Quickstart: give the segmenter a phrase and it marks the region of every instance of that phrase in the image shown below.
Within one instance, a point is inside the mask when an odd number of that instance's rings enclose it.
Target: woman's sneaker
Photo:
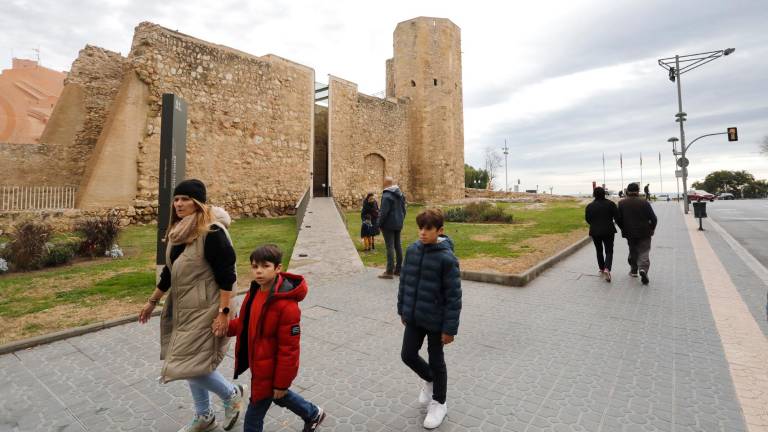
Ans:
[[[611,282],[611,276],[610,271],[606,270],[604,272],[604,278],[606,282]]]
[[[224,430],[228,431],[233,428],[235,424],[236,424],[243,407],[243,398],[246,386],[238,384],[235,387],[235,393],[230,400],[223,402],[225,412],[225,416],[223,428]]]
[[[196,415],[189,423],[179,430],[179,432],[207,432],[212,431],[218,427],[213,413],[203,416]]]
[[[433,400],[433,383],[425,381],[422,387],[419,395],[418,400],[420,404],[425,405],[429,404],[429,402]]]
[[[447,414],[447,403],[440,404],[438,401],[432,400],[429,405],[427,414],[423,423],[424,428],[429,429],[434,429],[440,426]]]

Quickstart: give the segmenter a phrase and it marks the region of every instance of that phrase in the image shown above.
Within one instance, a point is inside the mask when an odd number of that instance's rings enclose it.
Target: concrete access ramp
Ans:
[[[319,280],[334,279],[344,275],[359,273],[364,271],[364,266],[353,242],[349,235],[345,223],[332,198],[311,198],[304,216],[294,248],[290,263],[290,270],[303,275],[312,280]]]

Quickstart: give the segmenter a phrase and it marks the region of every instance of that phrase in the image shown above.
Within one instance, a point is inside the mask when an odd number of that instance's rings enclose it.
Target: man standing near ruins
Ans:
[[[399,276],[403,260],[401,242],[401,233],[406,213],[406,199],[404,194],[394,182],[393,177],[387,176],[384,180],[378,224],[384,237],[386,247],[387,261],[386,270],[378,277],[384,279],[393,279],[394,276]]]

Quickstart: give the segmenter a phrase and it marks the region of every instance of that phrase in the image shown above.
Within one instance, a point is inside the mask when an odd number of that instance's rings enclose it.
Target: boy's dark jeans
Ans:
[[[387,261],[386,270],[387,273],[399,273],[401,269],[403,258],[401,242],[401,231],[399,230],[395,231],[382,229],[382,233],[385,241]]]
[[[447,371],[444,359],[443,347],[441,333],[432,333],[421,327],[409,324],[405,325],[401,355],[403,362],[425,381],[433,383],[433,399],[442,404],[446,402],[447,382]],[[419,355],[425,337],[427,337],[428,347],[429,363],[425,362]]]
[[[249,403],[244,419],[243,432],[262,432],[263,428],[264,418],[272,402],[279,406],[287,408],[306,422],[313,420],[319,412],[318,407],[307,401],[299,395],[289,390],[286,395],[281,399],[275,399],[269,398]]]

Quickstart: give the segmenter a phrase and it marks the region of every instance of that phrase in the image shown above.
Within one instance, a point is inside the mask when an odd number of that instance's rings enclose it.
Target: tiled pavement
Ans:
[[[675,431],[736,432],[746,430],[720,340],[682,216],[674,206],[659,203],[656,208],[661,220],[652,251],[651,285],[645,287],[626,275],[626,247],[618,236],[613,284],[607,284],[596,276],[592,247],[586,247],[559,264],[522,289],[465,282],[461,329],[455,343],[446,348],[449,375],[448,418],[441,431]],[[0,357],[0,431],[123,431],[175,431],[189,417],[191,408],[190,395],[185,383],[157,384],[159,367],[156,319],[148,325],[131,324]],[[310,296],[301,304],[304,310],[301,373],[294,385],[304,396],[326,408],[330,415],[321,430],[338,431],[420,431],[424,410],[417,405],[418,381],[399,360],[401,325],[395,314],[396,281],[378,280],[372,271],[310,284]],[[300,430],[299,420],[287,411],[273,407],[265,430]],[[230,376],[232,361],[228,357],[221,370]]]

